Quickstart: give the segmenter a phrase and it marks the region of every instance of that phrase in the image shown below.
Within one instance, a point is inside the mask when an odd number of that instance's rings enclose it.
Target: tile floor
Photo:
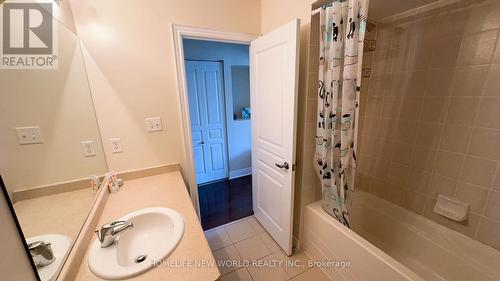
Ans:
[[[225,281],[235,281],[239,280],[252,281],[284,281],[288,280],[299,281],[330,281],[326,274],[319,269],[314,267],[310,268],[307,265],[308,256],[304,253],[296,253],[291,257],[287,256],[253,216],[250,216],[237,221],[205,231],[206,236],[215,258],[218,262],[227,260],[236,261],[258,261],[259,264],[277,264],[281,261],[281,266],[258,266],[258,264],[249,264],[246,268],[244,263],[230,266],[219,267],[222,275],[218,280]],[[286,261],[293,262],[298,266],[285,266]]]

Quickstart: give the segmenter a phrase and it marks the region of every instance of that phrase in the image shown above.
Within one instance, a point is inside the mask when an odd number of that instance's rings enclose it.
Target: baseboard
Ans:
[[[246,168],[232,171],[229,172],[229,179],[233,179],[249,175],[253,174],[252,173],[252,168],[250,167]]]

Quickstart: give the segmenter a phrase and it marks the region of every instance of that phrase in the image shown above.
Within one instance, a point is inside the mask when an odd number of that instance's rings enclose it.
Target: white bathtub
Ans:
[[[307,205],[304,230],[304,250],[314,259],[320,261],[331,260],[348,261],[352,264],[346,268],[322,267],[333,280],[358,280],[363,281],[388,280],[469,281],[500,281],[500,252],[472,239],[370,194],[356,191],[350,213],[352,227],[356,232],[346,228],[324,211],[319,202]]]

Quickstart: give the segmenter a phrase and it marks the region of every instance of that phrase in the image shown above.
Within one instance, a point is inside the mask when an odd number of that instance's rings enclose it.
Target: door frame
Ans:
[[[234,32],[230,32],[198,27],[176,24],[172,25],[172,30],[174,49],[174,53],[177,72],[177,91],[180,103],[180,107],[183,135],[183,141],[185,156],[185,172],[184,177],[187,181],[191,200],[197,213],[199,219],[201,219],[200,212],[197,184],[196,184],[191,127],[189,112],[189,103],[187,89],[185,68],[183,39],[194,39],[230,43],[249,44],[259,36],[254,34]]]

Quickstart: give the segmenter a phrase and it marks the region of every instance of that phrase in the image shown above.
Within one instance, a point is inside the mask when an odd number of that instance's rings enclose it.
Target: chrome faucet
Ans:
[[[31,256],[36,267],[41,267],[46,266],[54,262],[56,258],[55,257],[51,248],[51,243],[46,243],[43,241],[35,241],[37,242],[30,243],[28,246]]]
[[[96,234],[98,238],[101,243],[101,248],[105,248],[113,244],[116,238],[123,232],[129,229],[133,228],[133,224],[126,221],[116,221],[102,225],[100,229],[96,230],[95,231]]]

